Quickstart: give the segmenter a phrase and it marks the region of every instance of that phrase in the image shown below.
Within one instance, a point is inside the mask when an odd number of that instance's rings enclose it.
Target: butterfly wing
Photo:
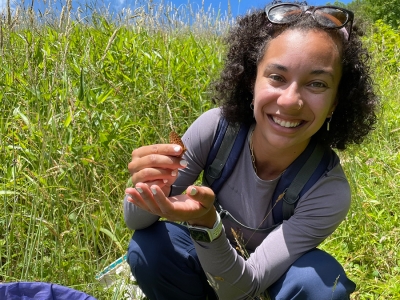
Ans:
[[[186,150],[185,146],[182,141],[181,137],[174,131],[171,131],[169,135],[169,142],[172,144],[176,144],[181,146],[183,150],[182,152],[182,156]]]

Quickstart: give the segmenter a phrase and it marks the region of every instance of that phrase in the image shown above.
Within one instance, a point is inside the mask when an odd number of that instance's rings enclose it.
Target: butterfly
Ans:
[[[186,149],[184,144],[183,143],[181,138],[175,131],[171,131],[169,135],[169,142],[172,144],[176,144],[181,146],[183,150],[181,154],[181,157],[187,149]]]

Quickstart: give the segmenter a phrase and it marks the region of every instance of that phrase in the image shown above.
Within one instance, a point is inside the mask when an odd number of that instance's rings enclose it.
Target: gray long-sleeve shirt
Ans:
[[[291,218],[285,221],[269,234],[257,233],[241,229],[230,221],[224,220],[224,233],[210,244],[193,241],[202,266],[220,299],[245,299],[254,297],[262,293],[282,275],[294,261],[307,251],[317,246],[335,230],[345,217],[350,207],[350,190],[348,182],[337,158],[330,162],[331,170],[322,176],[300,199]],[[274,225],[271,210],[272,195],[279,179],[267,180],[259,179],[252,166],[249,147],[244,147],[232,174],[223,186],[218,195],[218,199],[223,208],[227,210],[240,222],[252,228],[266,228]],[[183,141],[187,149],[185,156],[188,166],[180,171],[171,193],[173,195],[179,194],[195,181],[203,169],[212,144],[220,116],[220,109],[216,108],[208,111],[199,117],[190,127],[183,137]],[[144,228],[157,221],[159,217],[146,212],[124,200],[124,215],[127,226],[134,230]],[[237,253],[231,232],[231,228],[242,233],[250,254],[249,258],[245,259]]]

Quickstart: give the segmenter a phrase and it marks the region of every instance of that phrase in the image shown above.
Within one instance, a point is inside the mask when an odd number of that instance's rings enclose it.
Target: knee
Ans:
[[[131,240],[128,247],[127,260],[130,267],[135,276],[135,270],[146,269],[148,273],[153,271],[153,267],[156,271],[158,263],[164,259],[162,256],[164,252],[162,248],[158,245],[165,245],[167,236],[167,230],[165,222],[157,222],[147,228],[135,231]]]
[[[292,295],[297,295],[299,299],[328,299],[332,300],[349,299],[349,290],[346,286],[347,278],[343,271],[338,268],[328,268],[322,271],[320,269],[309,266],[310,267],[304,267],[297,270],[296,280],[287,281],[285,288],[289,290]]]
[[[144,229],[135,231],[128,247],[127,260],[132,272],[135,277],[140,276],[141,271],[144,270],[147,275],[154,274],[160,274],[160,269],[170,267],[170,262],[178,261],[185,258],[191,251],[194,247],[185,227],[175,223],[169,222],[159,221]]]
[[[355,284],[349,279],[340,263],[331,255],[319,249],[314,249],[300,258],[298,264],[295,263],[299,268],[304,270],[302,284],[309,294],[321,295],[318,299],[330,299],[334,300],[349,299],[349,295],[355,290]]]
[[[334,300],[349,299],[349,295],[354,291],[355,285],[352,281],[348,279],[341,265],[329,254],[320,250],[316,249],[307,253],[300,257],[278,281],[271,286],[269,290],[273,299],[330,299]]]
[[[146,274],[157,274],[157,265],[161,259],[159,255],[157,255],[157,249],[160,247],[155,247],[151,251],[147,251],[146,247],[144,247],[139,243],[138,243],[132,238],[129,245],[127,256],[127,261],[131,269],[131,271],[135,278],[140,277],[141,270],[146,270]]]

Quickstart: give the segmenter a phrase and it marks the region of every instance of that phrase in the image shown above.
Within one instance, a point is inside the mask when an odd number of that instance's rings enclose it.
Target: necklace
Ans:
[[[251,133],[249,146],[250,150],[251,157],[253,168],[256,174],[257,174],[257,170],[255,160],[255,158],[253,146],[253,138],[254,128],[253,131]]]

